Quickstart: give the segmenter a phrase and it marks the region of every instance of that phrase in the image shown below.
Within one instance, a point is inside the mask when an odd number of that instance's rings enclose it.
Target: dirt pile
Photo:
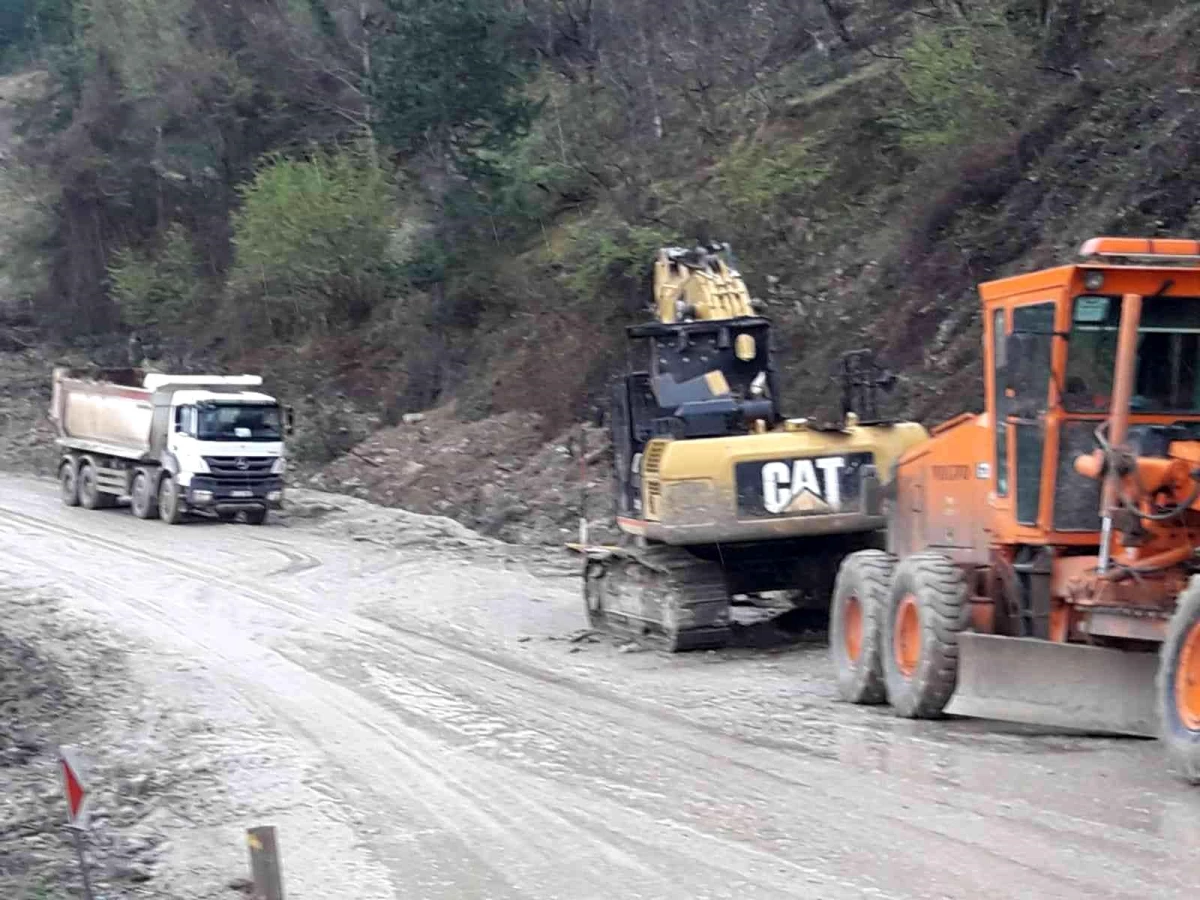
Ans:
[[[417,512],[445,516],[492,537],[519,544],[556,544],[577,536],[583,492],[586,481],[587,509],[595,537],[603,536],[611,526],[612,508],[610,456],[606,431],[588,426],[578,427],[546,442],[540,415],[515,411],[470,423],[455,419],[453,407],[437,410],[418,420],[380,431],[306,480],[305,485],[321,490],[347,494],[385,506],[400,507]]]

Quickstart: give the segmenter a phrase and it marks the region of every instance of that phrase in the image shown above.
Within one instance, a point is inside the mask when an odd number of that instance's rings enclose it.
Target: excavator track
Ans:
[[[646,548],[610,548],[587,554],[584,572],[584,595],[589,624],[594,630],[633,640],[670,652],[720,648],[728,644],[731,633],[730,599],[723,570],[720,565],[699,558],[680,548],[657,545]]]

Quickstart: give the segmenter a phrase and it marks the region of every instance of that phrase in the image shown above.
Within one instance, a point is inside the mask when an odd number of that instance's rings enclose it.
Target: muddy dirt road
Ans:
[[[232,804],[227,820],[176,825],[162,878],[175,878],[171,896],[213,896],[210,887],[244,868],[242,828],[268,820],[280,827],[290,898],[320,898],[694,898],[1193,897],[1199,884],[1200,798],[1164,773],[1156,744],[1025,733],[979,722],[911,723],[835,702],[822,646],[770,653],[748,650],[674,658],[567,639],[581,626],[577,584],[561,566],[479,538],[455,525],[340,498],[299,495],[312,515],[265,528],[199,522],[177,528],[136,520],[126,511],[67,510],[58,503],[53,483],[0,476],[0,586],[52,589],[69,609],[108,624],[143,650],[135,676],[191,712],[215,755],[253,744],[260,752],[227,752],[220,789]]]

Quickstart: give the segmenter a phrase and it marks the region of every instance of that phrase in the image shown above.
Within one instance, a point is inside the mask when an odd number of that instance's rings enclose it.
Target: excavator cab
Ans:
[[[781,422],[775,372],[772,364],[768,320],[760,317],[742,317],[730,320],[688,322],[668,325],[656,322],[630,327],[627,332],[634,349],[649,364],[618,379],[612,386],[611,404],[612,430],[618,474],[617,497],[621,515],[639,513],[641,489],[638,464],[649,442],[656,438],[686,439],[736,436],[769,429]]]
[[[1200,438],[1200,245],[1197,241],[1097,238],[1083,245],[1078,263],[983,284],[985,412],[958,416],[898,460],[887,554],[855,554],[844,561],[833,601],[831,647],[843,697],[856,702],[889,702],[901,715],[930,718],[945,712],[1076,729],[1163,737],[1170,756],[1189,780],[1200,782],[1200,579]]]

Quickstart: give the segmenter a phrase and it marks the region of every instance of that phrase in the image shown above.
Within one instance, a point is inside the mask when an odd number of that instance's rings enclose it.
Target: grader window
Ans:
[[[1015,462],[1014,466],[1017,522],[1032,525],[1036,523],[1040,505],[1045,434],[1043,424],[1035,419],[1025,418],[1019,421],[1014,420],[1012,426],[1015,430]],[[1032,368],[1029,384],[1035,393],[1031,396],[1018,398],[1025,409],[1044,409],[1050,384],[1052,343],[1055,308],[1054,302],[1042,302],[1014,308],[1012,313],[1013,331],[1029,335],[1032,339],[1030,347]]]
[[[993,312],[993,394],[995,410],[995,480],[997,496],[1008,497],[1008,457],[1007,434],[1008,399],[1004,389],[1005,347],[1006,330],[1005,323],[1005,311],[1001,309]]]
[[[1149,297],[1144,300],[1140,326],[1135,388],[1131,408],[1133,412],[1200,414],[1200,299],[1168,297]],[[1111,399],[1121,302],[1118,297],[1082,296],[1075,300],[1063,405],[1070,411],[1107,413]]]

